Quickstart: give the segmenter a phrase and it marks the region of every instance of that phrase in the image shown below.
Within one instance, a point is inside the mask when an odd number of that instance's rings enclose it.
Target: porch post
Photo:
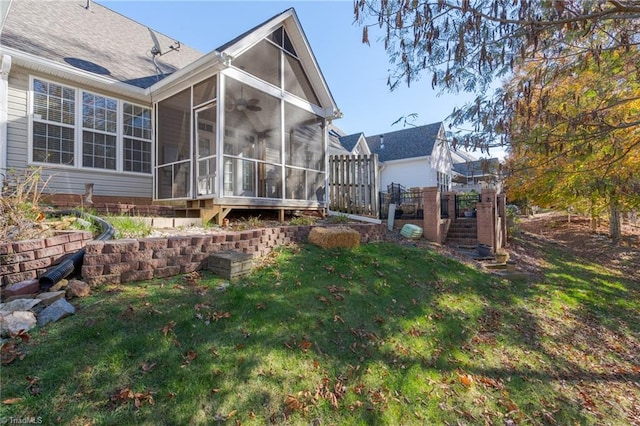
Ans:
[[[423,194],[423,207],[424,211],[423,218],[423,234],[426,239],[434,242],[441,243],[442,234],[440,224],[441,203],[439,189],[435,187],[422,188]]]

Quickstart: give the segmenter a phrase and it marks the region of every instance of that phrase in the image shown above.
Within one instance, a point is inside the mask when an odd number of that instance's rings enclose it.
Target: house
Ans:
[[[186,215],[196,212],[204,221],[216,217],[219,222],[231,209],[256,207],[280,210],[325,208],[326,158],[329,144],[328,125],[341,115],[307,41],[294,9],[289,9],[269,19],[209,53],[204,54],[89,0],[12,0],[0,36],[0,124],[0,170],[41,167],[44,177],[51,177],[47,190],[59,198],[83,195],[86,183],[93,183],[94,199],[140,203],[163,202],[184,207]]]
[[[495,188],[497,192],[501,192],[502,181],[501,176],[501,165],[498,158],[491,158],[473,159],[457,162],[453,164],[453,169],[454,173],[452,190],[459,192],[466,192],[473,191],[480,193],[482,189],[489,187]]]
[[[452,171],[452,162],[449,147],[442,122],[408,128],[392,132],[367,137],[362,133],[345,136],[340,138],[342,145],[353,154],[377,154],[381,165],[379,174],[380,186],[383,190],[393,184],[397,184],[407,188],[438,187],[442,192],[450,190]]]

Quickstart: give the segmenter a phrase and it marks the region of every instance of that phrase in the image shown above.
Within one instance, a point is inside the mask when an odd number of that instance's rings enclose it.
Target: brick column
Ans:
[[[427,188],[423,188],[423,205],[424,209],[423,224],[423,232],[426,239],[431,241],[441,243],[440,211],[440,194],[437,187],[429,187]]]
[[[497,221],[497,207],[496,209],[497,199],[495,189],[484,189],[481,194],[481,200],[477,205],[477,233],[478,243],[492,246],[492,252],[495,252],[497,240],[496,241]]]

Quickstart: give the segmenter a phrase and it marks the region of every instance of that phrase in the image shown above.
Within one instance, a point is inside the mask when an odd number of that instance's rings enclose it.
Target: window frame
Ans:
[[[139,103],[130,102],[123,99],[56,80],[36,75],[29,75],[28,99],[27,162],[32,165],[86,172],[97,172],[111,174],[122,174],[152,177],[154,168],[154,117],[153,108]],[[37,122],[47,125],[55,125],[73,130],[73,164],[56,163],[34,160],[35,138],[34,126]],[[59,86],[63,89],[72,89],[74,93],[73,126],[62,121],[58,122],[36,117],[35,92],[36,81]],[[116,165],[115,169],[92,167],[83,167],[84,160],[83,156],[84,132],[88,132],[101,135],[116,136]],[[84,104],[84,94],[116,101],[116,129],[115,133],[105,130],[101,130],[84,126],[83,108]],[[138,107],[149,111],[150,126],[149,139],[124,134],[125,104],[129,105],[134,109]],[[150,155],[148,172],[125,170],[125,139],[137,141],[148,144]]]

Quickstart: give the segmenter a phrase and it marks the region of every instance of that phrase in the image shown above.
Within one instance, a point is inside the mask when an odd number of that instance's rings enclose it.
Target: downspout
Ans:
[[[0,60],[0,189],[3,185],[3,180],[7,170],[8,133],[7,120],[8,122],[8,79],[11,66],[11,56],[3,54]]]
[[[45,272],[39,279],[40,290],[46,292],[58,282],[71,274],[82,266],[84,255],[87,249],[83,248],[78,251],[64,258],[56,265]],[[95,239],[98,241],[105,241],[110,239],[114,236],[115,232],[114,228],[107,222],[101,218],[82,212],[74,210],[59,211],[55,213],[56,216],[69,215],[74,215],[77,217],[83,217],[99,223],[103,233]]]

